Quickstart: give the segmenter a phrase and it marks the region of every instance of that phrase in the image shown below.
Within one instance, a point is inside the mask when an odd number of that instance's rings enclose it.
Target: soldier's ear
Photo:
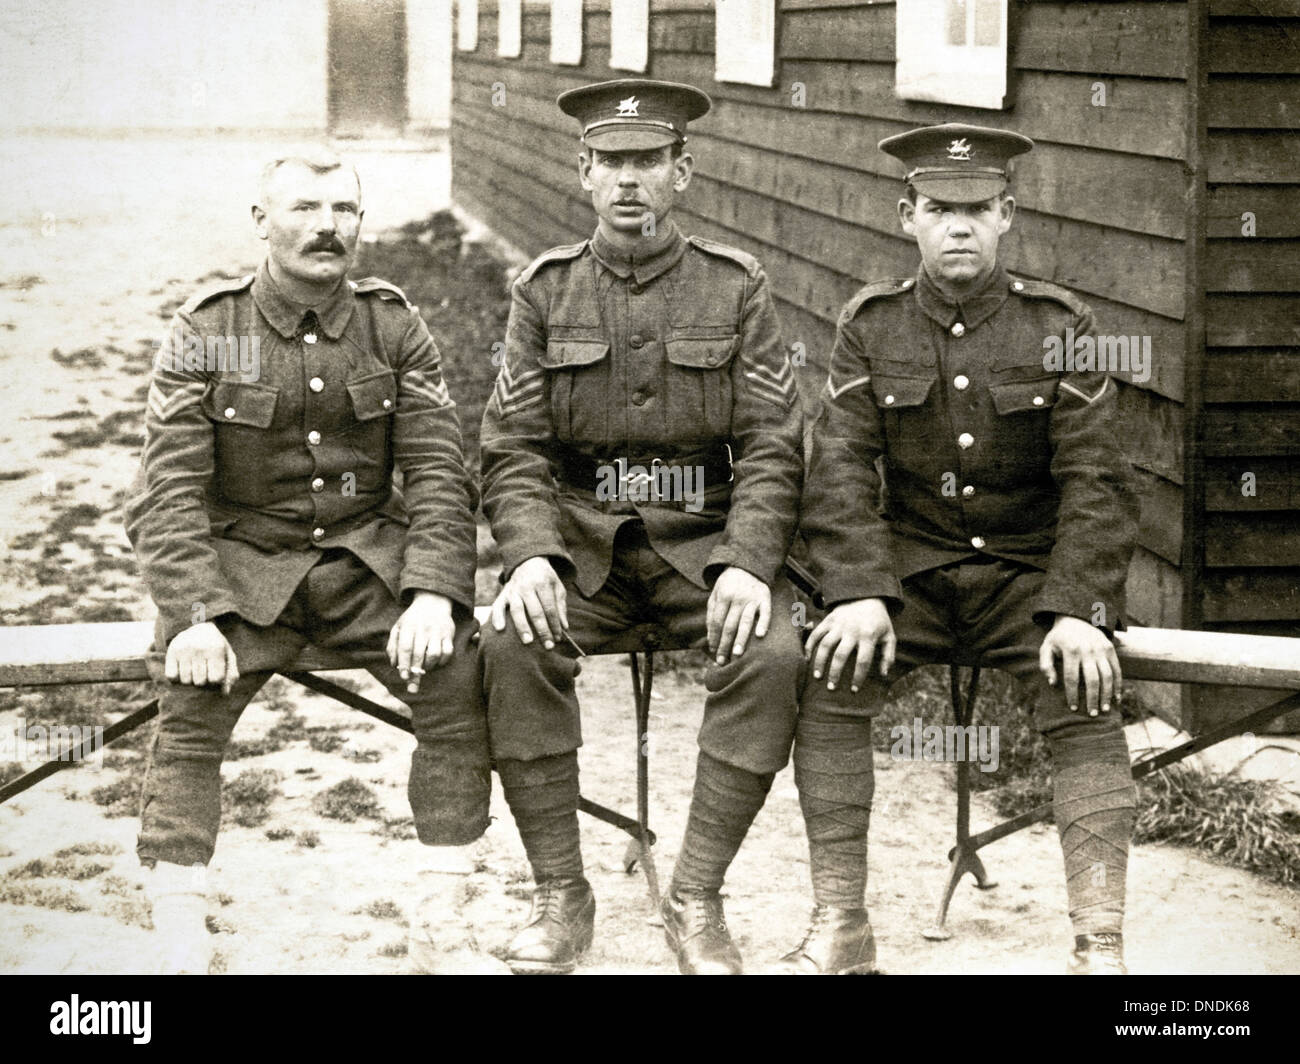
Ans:
[[[915,225],[916,205],[909,198],[905,197],[899,200],[897,206],[901,227],[906,234],[910,236],[915,235]]]
[[[593,191],[593,186],[590,179],[590,173],[592,166],[592,159],[590,150],[585,150],[579,153],[578,162],[578,167],[581,186],[584,190],[589,192]]]
[[[261,239],[265,240],[267,236],[266,220],[267,216],[266,212],[259,204],[254,204],[251,208],[251,214],[257,236]]]
[[[1016,206],[1016,202],[1013,196],[1008,194],[1001,197],[998,207],[998,221],[997,228],[999,235],[1004,234],[1010,229]]]
[[[683,192],[689,184],[693,173],[694,159],[690,153],[684,150],[674,161],[675,178],[673,187],[676,192]]]

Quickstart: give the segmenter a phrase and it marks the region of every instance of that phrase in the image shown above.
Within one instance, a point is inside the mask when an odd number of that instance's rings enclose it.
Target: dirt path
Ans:
[[[9,618],[151,617],[121,529],[117,496],[135,468],[144,373],[167,310],[211,272],[239,273],[255,265],[258,247],[246,234],[241,194],[267,144],[190,138],[133,144],[49,140],[20,150],[10,141],[0,167],[12,190],[0,227],[10,249],[0,281],[0,450],[4,475],[0,482],[0,599]],[[221,969],[232,972],[399,972],[416,852],[403,793],[412,739],[320,698],[283,692],[250,707],[235,735],[248,752],[277,725],[281,748],[226,763],[227,781],[254,769],[274,772],[278,792],[255,827],[226,823],[212,868],[212,921]],[[922,940],[944,880],[955,802],[941,765],[893,762],[878,754],[869,897],[885,972],[1059,972],[1069,938],[1060,855],[1054,830],[1038,827],[997,843],[983,853],[998,888],[984,893],[962,884],[950,914],[951,942]],[[147,916],[133,850],[138,821],[95,802],[94,792],[128,806],[141,768],[138,748],[109,753],[104,769],[81,766],[0,807],[0,972],[113,972],[140,971],[148,956]],[[1137,847],[1130,871],[1128,957],[1134,972],[1300,972],[1300,911],[1296,894],[1178,848]],[[808,904],[806,849],[792,776],[781,774],[731,874],[728,916],[751,968],[789,948],[798,937]],[[622,871],[625,836],[584,819],[586,860],[599,900],[597,939],[583,972],[672,971],[660,930],[650,922],[643,881]],[[579,680],[587,714],[582,780],[588,797],[633,812],[634,739],[627,669],[618,659],[592,661]],[[683,828],[694,763],[701,690],[677,673],[659,678],[652,727],[652,809],[665,881]],[[527,910],[527,866],[498,793],[495,823],[483,847],[476,912],[487,948],[500,950]],[[389,191],[387,222],[428,213],[446,178],[429,160],[376,158],[366,188]],[[326,788],[355,777],[378,796],[377,815],[349,823],[323,817],[312,803]],[[0,727],[12,728],[25,703],[11,696],[0,702]],[[987,799],[975,798],[975,826],[996,821]],[[204,195],[185,196],[189,177]]]

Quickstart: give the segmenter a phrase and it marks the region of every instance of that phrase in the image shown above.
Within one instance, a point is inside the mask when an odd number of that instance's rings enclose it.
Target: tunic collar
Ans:
[[[673,267],[681,259],[687,247],[687,241],[674,222],[670,221],[666,225],[667,232],[661,234],[661,244],[647,253],[634,254],[630,255],[615,248],[598,229],[590,242],[594,256],[607,268],[622,279],[633,276],[638,284],[644,285]]]
[[[959,319],[968,329],[978,326],[993,315],[1008,298],[1010,278],[1000,260],[985,284],[974,293],[957,302],[952,301],[932,280],[923,265],[919,268],[915,290],[918,304],[927,315],[947,330]]]
[[[341,281],[334,291],[320,303],[309,305],[290,300],[280,291],[270,274],[268,264],[264,261],[257,271],[252,287],[252,293],[259,310],[276,331],[286,339],[292,339],[298,334],[305,315],[313,311],[322,329],[331,339],[336,340],[342,335],[354,309],[354,296],[352,282],[345,280]]]

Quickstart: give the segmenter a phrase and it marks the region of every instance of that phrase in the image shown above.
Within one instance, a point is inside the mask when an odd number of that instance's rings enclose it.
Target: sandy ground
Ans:
[[[0,144],[0,173],[9,192],[0,222],[7,254],[0,282],[0,447],[5,475],[0,481],[0,587],[8,617],[153,616],[129,559],[117,498],[138,457],[138,421],[84,446],[54,433],[141,408],[143,373],[168,311],[208,274],[242,274],[257,264],[258,246],[247,231],[247,191],[270,142],[195,137],[102,142],[40,137]],[[227,781],[255,768],[276,772],[278,792],[263,823],[250,827],[227,822],[212,866],[211,919],[217,970],[231,972],[398,972],[404,967],[404,918],[411,910],[418,843],[411,840],[404,777],[413,739],[278,680],[238,725],[235,740],[250,744],[297,712],[309,727],[281,750],[226,763]],[[1070,936],[1056,831],[1039,826],[997,843],[982,852],[996,889],[959,888],[948,923],[954,939],[938,943],[922,939],[943,886],[955,804],[945,765],[895,762],[879,754],[869,894],[884,972],[1059,973]],[[107,815],[129,806],[142,767],[138,747],[62,774],[0,807],[0,922],[0,971],[116,973],[148,969],[150,925],[133,852],[137,823],[133,815]],[[1300,972],[1300,911],[1297,894],[1176,847],[1137,846],[1130,868],[1127,954],[1135,973]],[[729,878],[729,922],[752,969],[797,941],[809,902],[806,848],[791,773],[783,771]],[[650,913],[643,881],[622,871],[626,836],[584,817],[586,860],[599,901],[596,941],[582,972],[670,972],[674,968]],[[658,678],[652,725],[652,807],[661,876],[667,880],[688,804],[702,692],[684,674],[667,671]],[[634,812],[634,737],[627,667],[620,659],[591,661],[579,680],[587,716],[582,778],[588,798]],[[475,911],[484,945],[499,952],[527,911],[528,882],[523,853],[498,792],[494,824],[481,848]],[[422,216],[447,200],[446,157],[439,154],[370,152],[360,158],[373,227]],[[378,796],[377,814],[349,823],[321,816],[312,802],[325,788],[354,777]],[[11,727],[25,705],[12,693],[0,703],[0,726]],[[114,783],[128,799],[115,808],[97,804],[92,793]],[[975,797],[975,829],[997,820],[988,799]],[[47,859],[43,876],[22,873],[35,859]],[[70,847],[80,852],[49,865],[48,858]]]

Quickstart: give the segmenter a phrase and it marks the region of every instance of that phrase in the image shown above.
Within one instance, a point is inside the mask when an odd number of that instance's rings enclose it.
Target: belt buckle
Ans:
[[[728,483],[734,482],[734,457],[730,444],[724,442],[724,446],[727,452],[728,458]]]
[[[628,476],[627,481],[629,488],[635,485],[639,487],[644,486],[649,486],[655,479],[654,471],[663,464],[662,459],[656,457],[651,462],[649,472],[640,473]]]

